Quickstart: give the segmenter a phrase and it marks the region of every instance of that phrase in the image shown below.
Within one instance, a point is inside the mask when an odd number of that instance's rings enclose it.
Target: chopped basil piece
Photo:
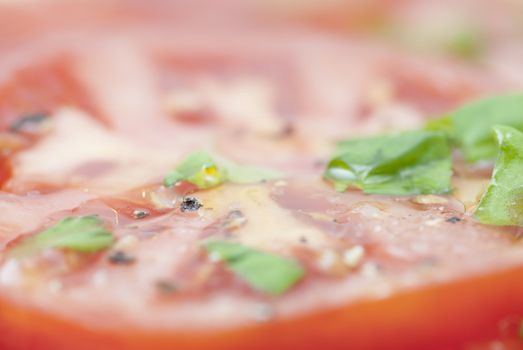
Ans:
[[[474,215],[480,222],[486,224],[523,226],[523,134],[514,128],[503,126],[499,126],[495,128],[495,133],[499,146],[499,153],[490,183],[482,197]]]
[[[240,244],[223,241],[210,241],[204,245],[209,254],[215,254],[227,264],[228,268],[236,274],[251,286],[256,289],[269,294],[276,295],[282,294],[290,288],[304,276],[304,270],[296,261],[278,256],[273,254],[258,251]]]
[[[113,235],[105,229],[101,220],[95,216],[84,216],[82,217],[68,217],[49,228],[25,239],[18,245],[13,248],[8,254],[13,257],[23,257],[37,254],[45,249],[54,248],[63,248],[81,252],[93,252],[107,248],[113,243]]]
[[[446,132],[450,138],[460,149],[465,160],[469,162],[473,162],[484,160],[494,159],[497,153],[497,145],[495,136],[492,132],[492,128],[496,125],[504,125],[513,127],[523,132],[523,93],[511,93],[487,98],[475,101],[464,105],[445,117],[438,119],[429,122],[427,126],[428,130],[440,130]]]
[[[284,175],[282,173],[274,170],[256,166],[242,165],[236,163],[222,157],[216,156],[214,157],[221,168],[225,169],[228,181],[239,184],[249,184],[256,183],[280,178]]]
[[[223,170],[219,168],[211,156],[205,152],[194,152],[186,158],[170,173],[165,177],[164,182],[165,186],[170,187],[181,181],[186,181],[196,185],[199,189],[204,189],[216,186],[225,181],[225,174]]]
[[[166,176],[164,180],[164,184],[169,187],[181,181],[186,181],[195,185],[200,189],[204,189],[214,187],[226,181],[242,184],[254,183],[277,178],[283,175],[276,171],[259,167],[239,165],[222,157],[216,156],[212,156],[208,153],[199,151],[191,154],[173,171]]]
[[[395,44],[409,49],[424,52],[431,54],[439,54],[448,55],[467,60],[474,60],[480,58],[484,52],[487,44],[487,39],[481,30],[475,25],[463,19],[456,21],[436,21],[439,23],[432,23],[428,25],[425,23],[419,23],[413,31],[412,25],[406,25],[403,23],[388,19],[387,21],[382,22],[372,30],[373,34],[378,35],[382,38]]]
[[[448,39],[446,43],[446,51],[451,54],[457,57],[470,60],[475,59],[481,56],[484,51],[485,47],[485,41],[477,30],[466,30],[464,29],[457,31],[450,37]]]
[[[451,151],[444,133],[425,131],[421,130],[390,135],[343,141],[338,144],[335,157],[330,161],[324,174],[324,178],[334,183],[336,190],[343,191],[350,187],[360,188],[366,193],[394,195],[440,194],[449,192],[451,188],[450,182],[451,174]]]

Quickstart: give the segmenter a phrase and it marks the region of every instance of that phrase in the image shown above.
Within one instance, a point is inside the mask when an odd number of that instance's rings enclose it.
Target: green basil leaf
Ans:
[[[451,153],[447,139],[443,133],[422,130],[389,135],[343,141],[339,143],[334,158],[330,161],[324,174],[324,178],[334,183],[335,187],[338,191],[343,191],[350,187],[360,188],[367,193],[393,195],[437,194],[446,193],[451,190],[450,180],[451,176]]]
[[[448,115],[442,118],[430,121],[427,127],[430,130],[440,130],[446,132],[451,139],[461,151],[465,160],[469,162],[476,162],[482,160],[495,159],[498,149],[496,139],[491,129],[496,125],[504,125],[513,127],[523,132],[523,93],[512,93],[510,94],[500,95],[475,101],[464,105]]]
[[[304,276],[304,271],[300,264],[293,260],[281,257],[276,255],[258,251],[240,244],[223,241],[210,241],[205,244],[205,248],[209,254],[215,254],[227,264],[228,268],[240,277],[252,287],[263,292],[274,295],[280,295],[290,288]]]
[[[462,30],[457,31],[451,36],[448,39],[445,46],[447,52],[457,57],[470,60],[475,59],[479,57],[483,54],[485,47],[485,41],[477,30],[463,28]]]
[[[82,217],[69,217],[65,218],[53,226],[45,230],[27,238],[22,241],[7,254],[13,257],[21,257],[34,255],[46,249],[53,248],[63,248],[81,252],[93,252],[107,248],[113,243],[114,239],[111,233],[104,228],[103,223],[97,216],[84,216]]]
[[[215,155],[213,156],[208,153],[199,151],[191,154],[173,171],[166,176],[164,180],[164,184],[169,187],[180,181],[187,181],[202,189],[213,187],[227,181],[242,184],[254,183],[278,178],[282,176],[281,172],[254,166],[249,166],[241,165],[219,156]]]
[[[218,166],[211,156],[205,152],[198,151],[193,153],[188,156],[171,172],[164,178],[164,182],[165,186],[170,187],[181,181],[187,181],[197,186],[198,188],[203,189],[214,187],[224,182],[225,180],[225,172],[221,169]]]
[[[482,197],[474,215],[481,223],[497,225],[508,225],[523,226],[523,133],[513,128],[505,126],[496,126],[495,133],[499,146],[499,153],[490,183]]]
[[[439,131],[443,132],[449,137],[450,137],[452,132],[453,132],[454,125],[452,120],[450,116],[445,116],[438,118],[429,120],[426,124],[425,126],[425,130],[430,131]]]
[[[234,183],[243,184],[247,184],[254,183],[276,179],[283,177],[282,173],[274,170],[256,166],[242,165],[236,163],[222,157],[215,155],[215,159],[221,168],[225,169],[227,176],[227,180]]]

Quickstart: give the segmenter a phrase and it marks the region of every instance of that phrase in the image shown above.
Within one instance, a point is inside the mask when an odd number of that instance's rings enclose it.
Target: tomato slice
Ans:
[[[20,115],[45,112],[53,118],[51,131],[0,160],[0,187],[11,177],[10,193],[2,193],[0,272],[0,348],[11,349],[255,349],[467,349],[501,339],[518,349],[517,324],[523,313],[523,269],[516,229],[478,226],[456,198],[441,195],[434,204],[417,203],[415,198],[388,198],[351,191],[339,195],[319,179],[333,141],[340,138],[421,125],[430,113],[439,113],[471,97],[507,83],[490,72],[484,80],[470,78],[480,69],[407,55],[379,45],[312,32],[334,18],[334,27],[341,26],[347,11],[289,15],[310,27],[259,28],[253,22],[215,28],[210,24],[198,22],[200,10],[182,6],[188,17],[179,29],[175,7],[159,4],[98,4],[83,17],[74,8],[58,14],[49,9],[38,8],[39,18],[51,22],[70,13],[67,25],[87,48],[69,40],[48,39],[65,30],[56,24],[32,23],[24,17],[30,33],[40,30],[60,55],[36,55],[33,63],[6,69],[8,78],[0,84],[0,130],[5,132]],[[191,150],[208,147],[237,162],[273,168],[285,172],[289,180],[250,185],[224,184],[216,188],[190,193],[204,204],[200,212],[179,211],[180,198],[195,188],[172,190],[161,185],[162,176]],[[285,294],[274,298],[259,292],[201,251],[203,241],[211,236],[231,240],[290,257],[302,264],[307,275]],[[117,243],[109,249],[88,256],[54,248],[21,263],[3,254],[22,239],[67,216],[96,215],[110,228]],[[364,261],[349,267],[319,264],[324,253],[338,255],[354,245],[365,247]],[[367,24],[387,14],[374,2],[356,8],[351,28]],[[242,5],[224,1],[222,20],[244,13],[249,20],[259,6]],[[248,221],[228,232],[222,224],[231,210],[240,212]],[[120,249],[132,252],[134,262],[124,266],[113,265],[109,257]],[[30,42],[27,48],[13,47],[13,52],[32,52]],[[262,314],[250,315],[251,306],[261,307]]]

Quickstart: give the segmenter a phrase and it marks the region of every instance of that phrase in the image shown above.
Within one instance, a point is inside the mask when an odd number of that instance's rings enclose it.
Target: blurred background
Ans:
[[[196,27],[205,26],[234,29],[247,28],[263,28],[285,26],[299,27],[333,32],[339,35],[348,35],[375,39],[412,49],[447,54],[464,58],[476,57],[489,48],[504,49],[521,41],[523,29],[523,0],[501,0],[497,1],[479,0],[369,0],[365,1],[347,0],[245,0],[203,0],[189,1],[167,0],[76,0],[72,1],[58,0],[1,0],[2,12],[2,24],[0,28],[3,42],[13,39],[28,38],[44,30],[55,30],[74,27],[96,27],[118,23],[129,24],[135,21],[152,20],[156,22],[169,21],[173,26],[191,25]]]
[[[78,77],[78,51],[93,67],[100,60],[117,66],[133,56],[132,52],[146,49],[154,64],[159,88],[166,93],[180,88],[177,97],[163,103],[173,108],[186,109],[188,113],[178,113],[178,119],[183,122],[205,118],[213,110],[230,116],[252,107],[248,94],[243,94],[247,102],[231,107],[216,106],[210,92],[195,87],[199,76],[211,75],[217,78],[247,76],[263,81],[255,87],[247,83],[232,86],[231,90],[265,89],[259,85],[268,84],[273,89],[279,116],[287,120],[299,118],[304,129],[321,130],[327,135],[338,137],[341,129],[346,137],[356,123],[361,126],[356,132],[371,133],[383,127],[410,128],[427,118],[447,111],[463,101],[482,94],[520,88],[523,84],[523,0],[368,0],[364,1],[346,0],[206,0],[184,1],[150,0],[0,0],[0,127],[20,113],[30,113],[34,109],[49,110],[64,101],[78,105],[109,123],[111,118],[100,102],[86,97],[84,77]],[[110,51],[103,58],[85,55]],[[322,118],[329,118],[337,123],[322,123]],[[208,106],[201,107],[202,94]],[[105,75],[102,69],[91,75]],[[199,113],[190,112],[198,104]],[[200,90],[197,94],[184,92]]]

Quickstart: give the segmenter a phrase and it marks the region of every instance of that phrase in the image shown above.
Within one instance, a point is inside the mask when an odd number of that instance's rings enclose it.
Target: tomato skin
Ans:
[[[210,349],[248,349],[258,350],[275,348],[282,349],[316,349],[323,348],[334,349],[458,349],[471,342],[478,343],[499,337],[499,323],[506,318],[523,315],[523,266],[503,272],[403,293],[377,301],[367,301],[288,320],[261,323],[257,326],[217,332],[210,331],[175,333],[157,332],[132,329],[99,330],[96,325],[83,326],[65,321],[48,314],[13,305],[4,300],[0,301],[0,348],[21,350],[100,349],[110,349],[115,350],[188,348],[197,350]]]

